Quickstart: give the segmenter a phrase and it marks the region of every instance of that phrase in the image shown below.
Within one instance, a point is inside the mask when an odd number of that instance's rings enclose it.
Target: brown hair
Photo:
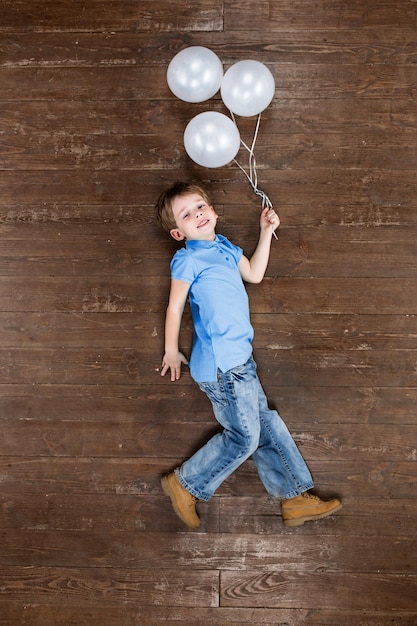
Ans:
[[[161,193],[155,206],[157,215],[157,220],[160,226],[168,232],[177,227],[172,210],[172,202],[177,197],[192,194],[199,194],[209,206],[211,204],[211,200],[207,191],[202,187],[196,184],[178,181],[174,183],[171,187]]]

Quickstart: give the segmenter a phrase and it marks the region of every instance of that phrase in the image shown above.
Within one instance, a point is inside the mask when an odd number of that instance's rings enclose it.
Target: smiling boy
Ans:
[[[258,283],[262,281],[268,264],[272,237],[280,222],[275,210],[266,208],[261,213],[258,245],[249,260],[241,249],[216,232],[217,216],[206,190],[200,186],[179,182],[161,194],[156,206],[159,224],[177,241],[186,243],[174,256],[171,263],[171,288],[165,323],[165,351],[162,362],[161,376],[170,372],[172,382],[180,378],[182,364],[189,365],[191,376],[210,399],[215,417],[224,430],[214,436],[188,460],[161,481],[164,492],[170,497],[175,512],[190,528],[196,528],[201,524],[195,507],[198,500],[208,501],[223,481],[248,458],[252,457],[265,488],[273,498],[280,500],[284,525],[299,526],[306,521],[320,519],[340,509],[342,503],[337,499],[325,501],[307,492],[314,486],[311,475],[289,431],[277,412],[270,409],[256,372],[256,365],[252,356],[253,329],[250,322],[248,298],[243,282]],[[179,336],[182,317],[187,298],[190,303],[194,327],[193,346],[189,363],[179,349]]]

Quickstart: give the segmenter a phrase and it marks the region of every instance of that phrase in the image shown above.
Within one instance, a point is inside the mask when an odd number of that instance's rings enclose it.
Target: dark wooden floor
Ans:
[[[197,0],[192,3],[169,0],[114,0],[60,1],[0,0],[0,44],[0,297],[0,626],[151,626],[155,624],[307,626],[415,626],[417,622],[416,516],[417,512],[417,175],[417,3],[412,0],[259,0]],[[159,477],[192,453],[215,429],[210,406],[187,374],[175,385],[159,376],[170,259],[176,247],[154,224],[153,205],[161,189],[178,178],[206,181],[221,217],[220,230],[250,253],[257,237],[259,202],[235,164],[209,171],[194,164],[185,154],[182,137],[188,119],[208,108],[225,112],[219,95],[208,103],[188,104],[173,97],[166,84],[167,64],[181,48],[199,44],[214,49],[227,67],[244,58],[259,59],[271,69],[276,81],[276,97],[263,115],[256,151],[259,180],[281,217],[282,225],[263,284],[249,287],[253,317],[256,360],[268,396],[284,417],[311,468],[320,495],[341,495],[345,507],[335,517],[295,529],[283,528],[279,507],[268,500],[251,461],[243,465],[200,510],[202,527],[189,533],[176,518],[160,488]],[[254,118],[238,119],[243,138],[251,140]],[[190,345],[190,320],[187,313],[182,343],[186,352]]]

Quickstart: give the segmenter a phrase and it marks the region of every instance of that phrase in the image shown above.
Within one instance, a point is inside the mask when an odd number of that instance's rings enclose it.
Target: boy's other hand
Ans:
[[[162,365],[161,376],[164,376],[170,369],[171,373],[171,381],[179,380],[181,373],[181,364],[188,364],[188,361],[182,353],[178,352],[174,354],[165,353],[162,361]]]
[[[271,229],[273,233],[280,225],[280,220],[275,210],[265,207],[261,213],[260,224],[261,230],[267,230]]]

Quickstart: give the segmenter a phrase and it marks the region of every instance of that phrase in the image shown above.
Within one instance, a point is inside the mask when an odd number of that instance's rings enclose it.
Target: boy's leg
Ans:
[[[311,475],[303,458],[285,424],[277,412],[269,408],[263,390],[259,382],[259,406],[261,430],[259,446],[253,456],[260,477],[265,487],[272,497],[280,498],[282,511],[283,521],[286,526],[298,526],[307,521],[319,519],[330,515],[341,508],[341,503],[337,498],[325,502],[316,496],[307,493],[313,486]]]
[[[274,498],[285,499],[293,498],[313,487],[313,482],[310,472],[287,427],[277,411],[269,409],[264,392],[258,378],[258,399],[261,431],[258,449],[254,453],[252,457],[257,467],[259,475],[268,493]]]
[[[221,483],[255,451],[259,444],[260,425],[258,415],[258,402],[256,370],[251,362],[223,373],[219,372],[218,381],[211,383],[200,383],[200,387],[207,395],[211,401],[216,419],[222,426],[224,430],[214,436],[176,471],[179,482],[187,491],[200,500],[209,500]]]

